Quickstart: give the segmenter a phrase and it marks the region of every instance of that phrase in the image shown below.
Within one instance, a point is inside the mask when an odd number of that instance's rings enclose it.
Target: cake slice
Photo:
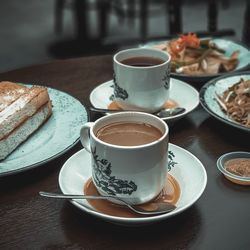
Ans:
[[[15,83],[9,82],[0,82],[0,160],[6,158],[13,150],[30,136],[34,132],[49,118],[52,113],[51,101],[50,100],[47,89],[43,87],[38,87],[34,86],[30,88]]]

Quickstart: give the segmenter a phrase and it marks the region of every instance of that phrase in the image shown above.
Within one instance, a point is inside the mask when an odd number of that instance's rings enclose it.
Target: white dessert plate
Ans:
[[[88,115],[84,106],[76,99],[66,93],[48,87],[49,95],[52,101],[52,115],[46,123],[42,126],[4,160],[0,161],[0,177],[28,170],[29,169],[37,167],[63,154],[77,143],[79,139],[79,132],[82,125],[88,121]],[[30,87],[32,85],[26,85]]]
[[[181,107],[185,108],[187,110],[180,114],[166,118],[163,118],[164,121],[172,122],[177,120],[185,116],[192,111],[198,106],[199,102],[199,94],[197,90],[188,84],[182,81],[177,79],[171,78],[170,81],[170,99],[175,101]],[[93,107],[107,109],[109,105],[113,99],[113,80],[104,83],[98,86],[91,92],[90,97],[90,101]]]
[[[204,109],[210,114],[217,119],[229,125],[237,128],[244,131],[249,132],[250,132],[250,128],[239,123],[230,118],[228,115],[223,112],[216,100],[216,95],[217,95],[221,96],[228,88],[232,86],[236,83],[240,81],[240,79],[249,80],[250,80],[250,72],[237,72],[239,73],[235,73],[228,75],[222,76],[211,80],[201,88],[200,93],[200,102]]]
[[[174,211],[165,214],[149,217],[127,218],[108,215],[97,211],[85,200],[71,200],[70,202],[75,206],[87,213],[103,220],[120,225],[131,226],[138,226],[153,223],[170,218],[184,211],[197,201],[202,194],[206,186],[207,178],[206,170],[200,161],[192,154],[186,150],[176,145],[170,144],[169,147],[169,161],[168,165],[169,173],[176,179],[180,186],[181,192],[180,197],[176,205],[177,207]],[[83,149],[82,149],[67,160],[61,169],[59,176],[59,186],[63,194],[83,194],[84,185],[91,176],[91,158],[89,153]]]

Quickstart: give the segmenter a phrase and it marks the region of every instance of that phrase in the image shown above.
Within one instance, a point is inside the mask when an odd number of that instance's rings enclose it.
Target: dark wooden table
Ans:
[[[224,153],[237,150],[250,151],[250,136],[245,133],[222,123],[209,116],[202,108],[198,107],[195,111],[176,123],[170,129],[170,141],[190,151],[200,159],[206,168],[208,176],[208,182],[205,191],[199,200],[190,208],[181,214],[172,218],[153,225],[137,228],[122,227],[105,222],[88,215],[74,207],[69,202],[39,197],[38,192],[44,190],[55,192],[59,191],[58,182],[58,175],[61,167],[66,159],[81,148],[80,143],[60,157],[33,170],[15,175],[0,178],[0,249],[154,249],[250,249],[250,187],[239,186],[228,181],[219,173],[216,167],[216,161],[219,156]],[[0,74],[0,80],[8,80],[27,83],[37,83],[64,91],[81,100],[85,105],[89,105],[89,95],[92,89],[99,84],[112,78],[112,56],[102,56],[51,62],[47,64],[35,66]]]

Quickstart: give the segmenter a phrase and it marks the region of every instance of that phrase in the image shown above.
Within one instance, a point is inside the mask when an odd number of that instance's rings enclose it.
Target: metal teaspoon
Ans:
[[[176,209],[176,206],[170,203],[163,202],[159,203],[150,203],[150,205],[152,204],[154,208],[154,210],[147,210],[143,208],[138,206],[132,205],[124,201],[124,200],[114,196],[105,196],[85,195],[78,195],[64,194],[52,193],[41,191],[40,190],[39,194],[44,197],[54,198],[65,199],[103,199],[107,200],[111,199],[116,200],[123,204],[133,211],[138,214],[145,215],[157,215],[161,214],[168,213]]]
[[[161,109],[161,110],[154,113],[153,114],[161,118],[166,118],[180,114],[186,111],[186,109],[182,107],[175,107],[177,108]],[[126,110],[118,110],[104,109],[92,107],[89,107],[89,109],[90,111],[99,113],[104,114],[108,114],[120,112],[124,112]],[[126,111],[128,111],[127,109]]]

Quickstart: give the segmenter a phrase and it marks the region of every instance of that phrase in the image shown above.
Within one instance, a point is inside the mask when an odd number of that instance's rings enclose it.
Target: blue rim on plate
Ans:
[[[249,132],[250,132],[250,128],[248,128],[242,124],[238,123],[230,118],[225,114],[223,112],[218,104],[215,99],[215,95],[216,93],[220,95],[221,94],[229,87],[240,80],[241,78],[246,79],[250,79],[250,72],[238,72],[236,73],[228,74],[211,80],[208,82],[201,88],[199,97],[202,107],[210,114],[217,119],[229,125],[237,128],[244,131]]]
[[[230,56],[233,52],[234,51],[238,50],[240,51],[239,60],[239,64],[236,68],[235,70],[226,73],[232,73],[235,72],[244,71],[250,68],[250,52],[248,47],[239,42],[235,42],[230,40],[216,38],[211,40],[216,43],[219,47],[225,50],[225,55]],[[220,73],[211,75],[207,75],[195,76],[172,72],[171,75],[172,77],[189,82],[190,83],[204,83],[216,77],[218,77],[224,75],[225,73]],[[159,42],[153,42],[143,45],[144,46],[150,46],[164,42],[167,42],[167,40]]]
[[[66,93],[53,88],[47,87],[53,107],[52,108],[52,116],[34,133],[24,142],[20,145],[5,159],[0,162],[0,177],[19,173],[42,165],[60,156],[74,146],[79,140],[79,132],[82,125],[89,120],[89,115],[84,105],[80,103],[77,99]],[[29,87],[33,85],[30,84],[22,84]]]

